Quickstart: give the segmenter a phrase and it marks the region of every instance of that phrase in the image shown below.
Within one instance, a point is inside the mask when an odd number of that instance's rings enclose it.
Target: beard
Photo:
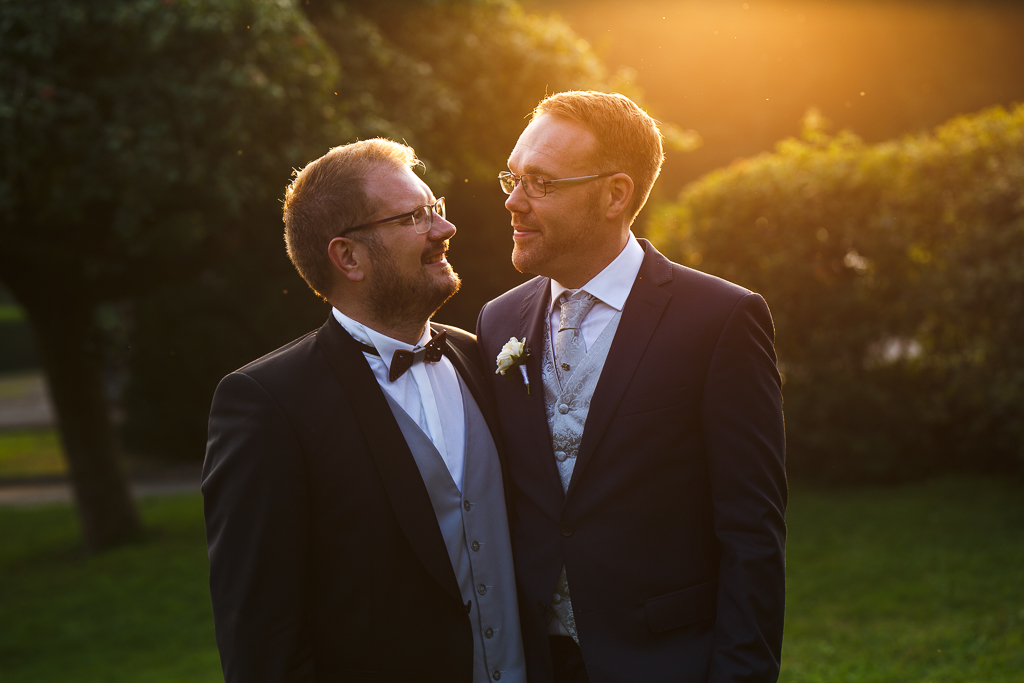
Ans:
[[[379,237],[375,235],[363,241],[374,263],[373,280],[367,294],[367,303],[373,316],[386,326],[421,325],[427,321],[460,289],[461,280],[450,265],[439,275],[432,275],[422,268],[411,274],[401,272]]]
[[[573,260],[586,252],[592,238],[591,230],[597,219],[597,204],[600,188],[588,191],[582,203],[585,209],[574,214],[569,220],[561,221],[555,230],[547,229],[543,234],[541,245],[521,246],[518,242],[514,242],[512,257],[513,266],[520,272],[550,277],[553,264],[556,270],[564,270],[564,264]],[[527,223],[524,227],[531,227]]]

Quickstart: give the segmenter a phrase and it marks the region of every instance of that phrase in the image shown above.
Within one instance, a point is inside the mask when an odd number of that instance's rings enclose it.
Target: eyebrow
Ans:
[[[539,175],[547,177],[550,177],[552,174],[545,169],[541,167],[531,164],[529,164],[523,167],[524,174],[535,175]]]

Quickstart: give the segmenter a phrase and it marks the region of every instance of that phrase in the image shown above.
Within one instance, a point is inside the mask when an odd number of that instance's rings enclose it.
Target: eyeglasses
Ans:
[[[416,234],[424,234],[430,231],[432,226],[432,218],[435,212],[442,218],[446,218],[445,198],[441,197],[432,204],[425,204],[409,212],[348,228],[339,233],[336,237],[341,237],[354,231],[380,224],[410,218]]]
[[[620,172],[605,173],[571,178],[548,180],[539,175],[527,174],[520,176],[508,171],[499,173],[498,180],[504,193],[510,195],[521,182],[527,196],[533,198],[544,198],[547,193],[547,187],[558,183],[581,182],[593,179],[607,177],[618,174]]]

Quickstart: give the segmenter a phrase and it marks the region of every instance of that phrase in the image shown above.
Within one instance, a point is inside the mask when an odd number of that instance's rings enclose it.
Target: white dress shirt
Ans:
[[[626,245],[615,259],[580,289],[595,297],[597,301],[584,317],[580,327],[586,349],[593,345],[617,312],[621,311],[639,272],[644,256],[644,252],[631,230]],[[551,299],[549,315],[552,345],[559,327],[561,303],[559,297],[567,288],[552,279],[550,283]]]
[[[390,364],[395,350],[418,350],[431,340],[429,325],[425,326],[423,335],[415,347],[382,334],[346,316],[335,308],[333,314],[340,324],[356,341],[376,348],[380,355],[364,352],[364,356],[382,389],[403,408],[430,439],[441,455],[458,489],[462,491],[465,454],[465,414],[457,371],[446,356],[436,363],[417,362],[394,382],[389,381]]]

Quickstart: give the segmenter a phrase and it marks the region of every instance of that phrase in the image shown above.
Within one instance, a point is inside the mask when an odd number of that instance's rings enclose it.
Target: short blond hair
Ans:
[[[660,172],[664,157],[661,132],[657,122],[627,97],[621,94],[590,91],[567,91],[548,96],[539,103],[533,112],[531,121],[545,114],[579,123],[596,137],[598,162],[608,166],[594,169],[593,173],[622,172],[630,176],[634,183],[634,194],[627,209],[631,224],[644,205]]]
[[[311,162],[295,175],[285,194],[283,217],[285,225],[285,239],[288,256],[308,285],[321,297],[328,298],[335,280],[335,270],[328,256],[328,245],[343,229],[368,221],[374,209],[368,195],[367,180],[379,168],[412,168],[421,164],[411,147],[383,138],[375,138],[332,148],[327,154]]]

